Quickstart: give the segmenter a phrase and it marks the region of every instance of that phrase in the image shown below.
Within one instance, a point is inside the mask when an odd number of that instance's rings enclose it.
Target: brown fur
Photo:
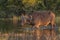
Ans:
[[[52,28],[55,24],[55,14],[52,12],[48,11],[44,11],[40,12],[41,11],[38,12],[34,12],[33,11],[32,16],[33,21],[31,22],[35,24],[35,27],[39,28],[39,26],[47,26],[50,22],[52,26]]]
[[[34,27],[39,28],[41,26],[46,26],[46,28],[49,24],[49,22],[52,26],[52,28],[54,27],[55,23],[55,14],[53,12],[47,11],[41,11],[43,12],[40,11],[38,12],[33,12],[32,16],[33,20],[32,22],[34,23]],[[56,33],[53,29],[51,31],[49,30],[43,30],[43,32],[38,30],[36,30],[37,38],[38,40],[40,36],[41,37],[43,34],[44,33],[46,37],[47,40],[51,40],[52,39],[48,37],[50,36],[55,37],[56,36],[55,32]],[[55,40],[54,37],[53,40]],[[39,35],[38,36],[38,34],[39,34]]]
[[[46,26],[47,27],[50,23],[52,25],[52,29],[53,28],[55,24],[55,14],[53,12],[49,11],[36,11],[32,13],[31,14],[32,21],[31,19],[29,22],[30,23],[35,25],[33,27],[39,28],[41,26]],[[45,35],[47,36],[46,39],[48,40],[49,35],[50,37],[50,32],[51,34],[52,32],[51,36],[52,35],[54,34],[55,36],[55,33],[53,29],[51,32],[49,31],[51,30],[44,30]],[[36,30],[35,32],[37,36],[37,38],[38,40],[40,36],[41,37],[43,34],[43,32],[39,30]],[[26,20],[31,17],[28,16],[27,14],[26,17],[27,15],[27,19],[24,19],[27,21],[24,23],[23,21],[23,24],[27,23],[28,21]]]
[[[22,20],[24,20],[21,22],[23,25],[27,23],[34,24],[35,27],[39,28],[39,26],[46,26],[50,24],[52,25],[52,29],[55,24],[55,14],[52,12],[51,11],[35,11],[35,12],[31,13],[31,15],[24,15],[24,18]],[[31,17],[30,17],[31,16]],[[25,18],[25,19],[24,19]],[[31,18],[32,18],[32,19]],[[30,19],[31,19],[31,20]],[[23,22],[23,23],[22,22]]]

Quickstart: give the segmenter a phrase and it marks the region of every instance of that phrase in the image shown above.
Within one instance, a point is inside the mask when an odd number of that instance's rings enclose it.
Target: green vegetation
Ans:
[[[56,24],[60,26],[60,17],[56,17]]]
[[[37,10],[35,11],[42,10],[50,10],[54,12],[58,15],[59,15],[60,11],[60,0],[0,0],[0,17],[4,17],[4,18],[8,17],[12,17],[14,15],[20,16],[20,15],[23,11],[23,10],[27,12],[28,13],[30,13],[32,11]]]
[[[2,20],[0,18],[0,32],[8,32],[13,30],[13,26],[12,21],[8,20],[4,20],[6,19]]]
[[[50,10],[53,11],[56,14],[56,24],[58,24],[58,26],[60,26],[60,21],[59,21],[60,20],[60,17],[59,16],[60,16],[59,12],[60,13],[60,0],[0,0],[0,30],[2,32],[2,31],[4,32],[7,31],[7,32],[12,31],[14,29],[13,22],[12,22],[13,20],[12,19],[9,19],[9,18],[12,18],[13,16],[17,16],[17,20],[21,13],[24,11],[25,11],[26,13],[29,13],[35,10],[35,11],[40,11],[40,10]],[[8,19],[7,19],[8,18]],[[17,25],[17,24],[16,24]],[[18,25],[19,25],[19,24]]]

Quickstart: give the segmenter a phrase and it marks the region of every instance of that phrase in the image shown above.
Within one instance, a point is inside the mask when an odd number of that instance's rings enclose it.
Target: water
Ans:
[[[0,40],[47,40],[47,39],[51,39],[52,40],[51,37],[52,35],[51,32],[49,31],[49,29],[52,29],[49,27],[47,28],[43,26],[43,27],[41,27],[41,28],[37,29],[36,28],[32,28],[32,27],[23,27],[22,29],[20,26],[19,27],[20,27],[19,29],[17,28],[18,27],[18,24],[16,24],[17,25],[17,27],[15,27],[13,26],[12,20],[0,20]],[[52,38],[56,38],[55,40],[60,40],[60,34],[57,34],[54,36]],[[54,29],[56,31],[55,33],[58,33],[58,28],[56,28]],[[6,34],[4,32],[6,32]],[[19,31],[19,34],[18,31]],[[9,32],[7,33],[7,32]],[[48,28],[49,28],[49,29]],[[18,30],[17,29],[18,29]],[[20,31],[19,30],[20,30]],[[57,31],[56,30],[57,30]],[[17,32],[16,31],[17,31]]]

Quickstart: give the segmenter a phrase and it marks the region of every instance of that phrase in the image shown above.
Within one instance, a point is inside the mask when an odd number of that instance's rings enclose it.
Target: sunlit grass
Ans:
[[[60,35],[60,16],[59,16],[57,17],[56,18],[56,23],[58,26],[58,31]]]
[[[60,17],[56,17],[56,23],[59,27],[60,25]]]

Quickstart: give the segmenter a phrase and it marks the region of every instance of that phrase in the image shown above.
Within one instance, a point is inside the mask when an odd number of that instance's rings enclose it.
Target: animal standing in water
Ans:
[[[28,24],[32,25],[32,26],[37,28],[38,29],[42,26],[48,27],[48,26],[50,23],[52,27],[51,31],[51,32],[50,31],[48,30],[44,31],[46,34],[47,35],[46,39],[48,40],[47,36],[48,38],[50,35],[50,33],[52,32],[51,36],[52,35],[54,34],[55,35],[54,29],[53,31],[55,24],[55,14],[53,12],[49,11],[34,11],[36,12],[32,12],[30,15],[24,14],[26,15],[22,14],[21,17],[21,23],[23,27],[24,24]],[[37,40],[39,40],[39,36],[40,38],[43,34],[41,33],[43,32],[39,30],[37,30],[35,31],[37,36]]]
[[[55,23],[55,14],[53,12],[49,11],[34,11],[36,12],[32,12],[31,15],[28,15],[24,14],[26,15],[22,14],[21,19],[21,24],[23,25],[27,23],[28,24],[33,24],[34,27],[39,28],[41,26],[46,26],[50,24],[52,25],[52,29],[54,27]]]

